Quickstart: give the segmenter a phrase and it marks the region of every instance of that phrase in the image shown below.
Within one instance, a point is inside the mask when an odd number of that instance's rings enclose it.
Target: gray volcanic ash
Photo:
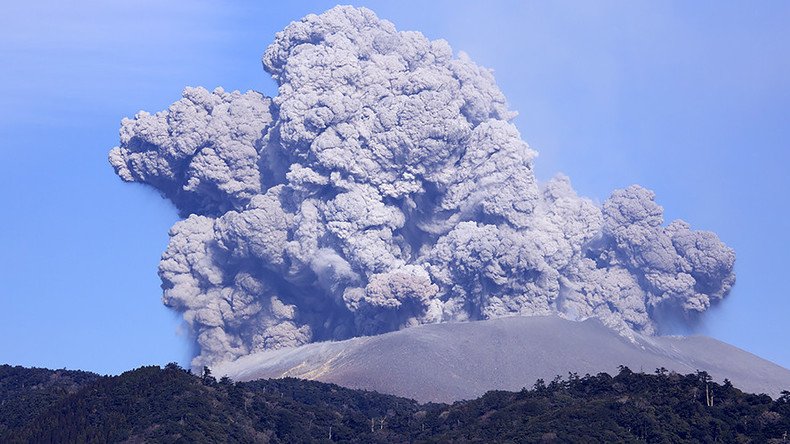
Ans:
[[[201,352],[192,363],[197,366],[232,359],[261,350],[381,333],[421,324],[555,313],[576,320],[595,317],[622,333],[656,334],[670,323],[693,324],[700,314],[727,295],[734,282],[734,253],[712,233],[694,231],[682,220],[666,225],[653,193],[636,185],[616,192],[601,207],[577,195],[563,175],[539,186],[532,171],[535,154],[521,138],[493,75],[461,53],[457,58],[445,40],[430,41],[418,32],[400,32],[366,8],[336,7],[323,14],[308,16],[280,31],[263,56],[264,69],[280,84],[277,97],[187,87],[183,98],[161,113],[141,113],[122,122],[120,146],[110,151],[110,162],[122,179],[152,185],[176,206],[185,219],[174,225],[159,268],[166,305],[182,313],[194,333]]]

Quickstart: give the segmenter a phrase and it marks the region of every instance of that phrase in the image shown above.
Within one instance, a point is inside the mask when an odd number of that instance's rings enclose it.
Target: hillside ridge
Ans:
[[[366,391],[347,389],[336,385],[290,378],[236,383],[227,378],[215,379],[209,369],[199,376],[170,363],[164,368],[149,365],[114,376],[100,376],[84,372],[0,366],[0,442],[261,442],[274,443],[297,442],[401,443],[458,442],[656,442],[660,443],[725,442],[785,443],[790,426],[790,392],[783,392],[779,398],[743,393],[729,382],[715,383],[705,371],[682,375],[659,368],[652,374],[634,372],[622,365],[615,376],[604,373],[582,376],[572,372],[549,381],[539,380],[529,387],[515,392],[493,391],[473,400],[448,404],[421,404],[413,400]],[[45,402],[28,402],[35,398]]]

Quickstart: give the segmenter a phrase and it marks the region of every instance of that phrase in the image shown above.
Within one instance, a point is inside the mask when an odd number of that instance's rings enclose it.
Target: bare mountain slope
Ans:
[[[617,365],[625,365],[636,371],[651,372],[660,367],[684,373],[705,369],[718,381],[728,378],[737,387],[745,391],[777,396],[781,390],[790,389],[790,371],[738,348],[708,337],[638,337],[633,343],[594,320],[575,322],[552,317],[513,317],[477,322],[425,325],[382,335],[340,341],[308,344],[300,347],[268,351],[248,356],[215,367],[215,375],[227,375],[239,381],[289,376],[335,383],[346,387],[368,389],[425,401],[448,402],[476,397],[492,389],[518,390],[531,385],[539,378],[549,381],[556,375],[567,376],[568,372],[586,373],[617,372]]]

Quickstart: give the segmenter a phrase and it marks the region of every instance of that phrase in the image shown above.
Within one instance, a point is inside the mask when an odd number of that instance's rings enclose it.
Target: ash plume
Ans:
[[[564,175],[539,186],[533,172],[534,153],[510,121],[514,117],[490,71],[475,64],[464,54],[455,57],[447,41],[430,41],[418,32],[401,32],[366,8],[336,7],[320,15],[310,15],[280,31],[263,56],[263,67],[280,85],[277,96],[187,87],[182,99],[157,114],[140,113],[122,122],[119,147],[110,150],[110,162],[121,179],[152,185],[174,204],[184,219],[174,225],[159,267],[165,304],[182,313],[194,333],[201,352],[192,363],[198,367],[262,350],[385,332],[419,324],[557,313],[572,320],[596,317],[622,333],[658,334],[669,323],[693,324],[702,313],[727,295],[734,282],[734,253],[711,232],[693,231],[683,220],[666,224],[652,192],[637,186],[615,191],[602,207],[577,195]]]

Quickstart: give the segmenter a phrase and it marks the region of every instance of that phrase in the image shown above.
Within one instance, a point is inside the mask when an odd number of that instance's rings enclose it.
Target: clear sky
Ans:
[[[714,231],[737,252],[738,283],[726,303],[710,313],[699,330],[790,368],[790,295],[786,282],[790,260],[790,42],[790,2],[719,1],[477,2],[367,1],[353,3],[368,6],[402,30],[419,30],[431,38],[443,38],[484,66],[491,67],[512,108],[520,112],[516,122],[524,139],[540,152],[535,168],[543,181],[561,171],[570,176],[578,192],[600,202],[614,189],[637,183],[655,190],[668,219],[683,218],[695,228]],[[274,82],[261,69],[260,56],[279,29],[308,13],[327,10],[333,2],[233,2],[139,0],[130,2],[44,0],[4,5],[0,24],[0,363],[75,368],[113,374],[145,363],[188,362],[192,352],[177,316],[161,305],[157,263],[167,243],[167,231],[178,216],[154,191],[120,182],[106,161],[107,151],[118,143],[119,120],[140,110],[159,111],[178,99],[184,85],[275,92]]]

